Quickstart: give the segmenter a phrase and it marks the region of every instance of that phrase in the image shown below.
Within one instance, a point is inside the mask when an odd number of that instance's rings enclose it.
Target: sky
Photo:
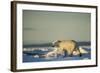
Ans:
[[[43,11],[27,10],[23,10],[23,44],[25,45],[32,44],[36,44],[47,43],[52,42],[56,40],[69,40],[84,41],[90,41],[91,37],[90,38],[91,34],[91,14],[89,13],[84,13],[68,12],[61,12],[47,11]]]

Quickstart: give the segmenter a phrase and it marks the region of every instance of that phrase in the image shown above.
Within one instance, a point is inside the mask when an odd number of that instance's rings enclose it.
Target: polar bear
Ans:
[[[52,56],[57,57],[58,53],[59,54],[64,56],[66,52],[69,56],[75,55],[79,55],[80,57],[82,53],[89,53],[81,47],[78,47],[77,42],[74,40],[58,40],[54,42],[53,43],[54,50],[50,52],[49,51],[46,55],[46,57],[48,57]]]

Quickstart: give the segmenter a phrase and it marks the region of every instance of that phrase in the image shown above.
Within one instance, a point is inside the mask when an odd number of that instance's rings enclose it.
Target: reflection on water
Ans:
[[[62,61],[67,60],[65,61],[70,60],[86,60],[91,59],[91,51],[90,47],[86,46],[81,46],[87,51],[89,52],[87,53],[82,54],[81,58],[79,55],[68,56],[68,55],[65,56],[61,55],[57,55],[57,57],[51,56],[53,57],[46,58],[44,55],[53,50],[53,47],[31,47],[23,48],[23,60],[24,64],[26,62],[39,62],[52,61]]]

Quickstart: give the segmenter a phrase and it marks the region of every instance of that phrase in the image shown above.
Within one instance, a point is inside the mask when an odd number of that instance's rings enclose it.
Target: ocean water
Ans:
[[[51,47],[30,47],[32,46],[28,47],[30,46],[26,47],[26,49],[24,46],[23,55],[23,61],[24,63],[29,62],[39,62],[52,61],[63,61],[67,60],[65,61],[72,60],[84,60],[88,59],[86,60],[91,59],[91,48],[87,46],[83,47],[83,49],[84,49],[89,52],[85,54],[82,54],[82,56],[76,55],[75,57],[74,55],[72,56],[64,55],[66,56],[59,55],[56,57],[44,58],[46,57],[42,56],[49,52],[53,50],[53,48]]]

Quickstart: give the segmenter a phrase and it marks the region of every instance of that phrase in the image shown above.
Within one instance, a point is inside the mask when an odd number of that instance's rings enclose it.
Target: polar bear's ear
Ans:
[[[63,42],[61,40],[57,40],[58,43]]]

